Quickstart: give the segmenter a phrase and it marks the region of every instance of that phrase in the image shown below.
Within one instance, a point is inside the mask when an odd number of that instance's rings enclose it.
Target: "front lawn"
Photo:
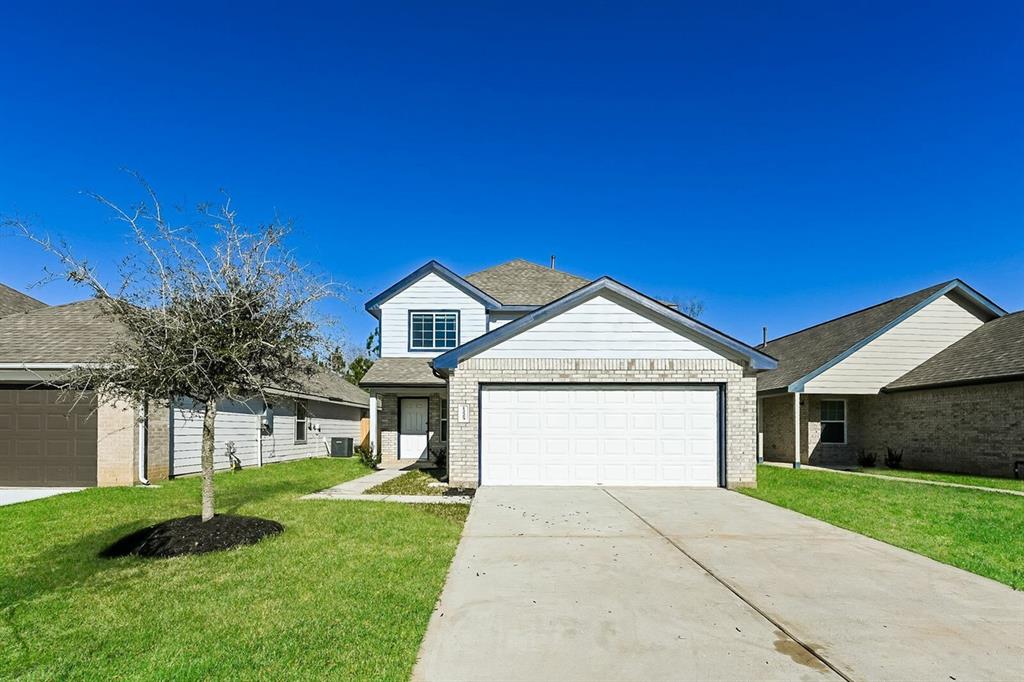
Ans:
[[[741,490],[744,494],[773,503],[1010,585],[1016,589],[1024,589],[1024,497],[964,489],[923,485],[822,471],[788,469],[761,465],[758,469],[758,488]]]
[[[258,544],[225,552],[158,560],[96,558],[97,552],[124,534],[167,518],[199,513],[199,478],[178,479],[155,489],[125,488],[98,489],[0,508],[0,678],[26,676],[35,679],[208,679],[407,679],[461,532],[467,508],[460,505],[415,505],[297,499],[303,495],[368,473],[355,460],[315,459],[217,475],[218,512],[261,516],[283,523],[285,531]]]
[[[439,477],[443,472],[439,470],[413,470],[366,490],[364,494],[399,495],[444,495],[448,488],[433,486],[429,484],[440,481]]]
[[[856,471],[864,474],[877,475],[926,480],[1009,490],[1024,492],[1024,480],[934,472],[881,468],[861,468]]]

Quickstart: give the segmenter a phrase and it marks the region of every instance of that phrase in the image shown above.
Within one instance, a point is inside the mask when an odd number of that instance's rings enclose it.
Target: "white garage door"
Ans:
[[[552,386],[484,386],[481,396],[481,483],[487,485],[557,485],[718,486],[718,395],[716,387],[577,386],[556,385]]]

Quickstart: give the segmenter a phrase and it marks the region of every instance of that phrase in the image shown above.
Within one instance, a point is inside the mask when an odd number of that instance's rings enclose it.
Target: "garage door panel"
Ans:
[[[67,400],[58,390],[31,390],[1,389],[0,394],[0,485],[96,485],[96,436],[95,401],[92,396],[85,396],[75,401]]]
[[[718,400],[716,387],[664,387],[551,385],[540,387],[489,386],[481,391],[481,480],[482,484],[541,485],[690,485],[713,486],[718,485]]]

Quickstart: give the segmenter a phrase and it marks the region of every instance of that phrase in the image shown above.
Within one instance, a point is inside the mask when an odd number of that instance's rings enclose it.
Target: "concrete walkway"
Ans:
[[[8,505],[23,502],[50,497],[80,491],[84,488],[76,487],[0,487],[0,506]]]
[[[459,495],[393,495],[365,494],[365,491],[387,481],[397,478],[412,469],[396,469],[392,468],[375,471],[369,475],[348,481],[339,485],[303,497],[302,499],[327,499],[357,501],[369,501],[392,502],[416,504],[468,504],[473,501],[471,497]]]
[[[1000,584],[743,495],[718,489],[638,488],[483,488],[478,492],[443,593],[423,643],[414,680],[799,679],[1019,679],[1024,671],[1024,595]]]
[[[801,464],[801,469],[857,476],[865,476],[873,478],[899,482],[905,482],[945,487],[971,489],[975,490],[1013,495],[1024,496],[1024,489],[1018,491],[1007,489],[924,479],[911,478],[881,474],[867,473],[842,469]],[[763,462],[764,465],[783,468],[792,468],[792,464],[777,462]]]

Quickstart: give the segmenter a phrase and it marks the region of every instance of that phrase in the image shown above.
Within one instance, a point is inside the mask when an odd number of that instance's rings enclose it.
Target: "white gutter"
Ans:
[[[144,402],[139,408],[140,418],[138,421],[138,477],[141,484],[147,486],[151,484],[146,475],[147,425],[148,410]]]

